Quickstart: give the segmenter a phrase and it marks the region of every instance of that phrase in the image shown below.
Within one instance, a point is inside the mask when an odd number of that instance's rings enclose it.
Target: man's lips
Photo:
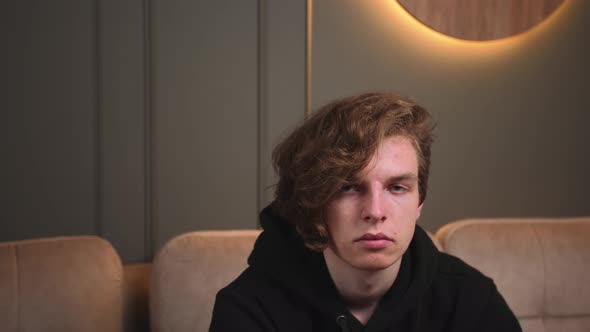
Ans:
[[[380,250],[389,247],[393,245],[393,239],[389,237],[382,233],[376,233],[378,234],[371,233],[367,233],[362,236],[356,239],[354,242],[365,248],[371,250]]]
[[[355,242],[360,241],[371,241],[384,240],[393,241],[393,239],[382,233],[372,234],[374,233],[367,233],[362,236],[356,239]]]

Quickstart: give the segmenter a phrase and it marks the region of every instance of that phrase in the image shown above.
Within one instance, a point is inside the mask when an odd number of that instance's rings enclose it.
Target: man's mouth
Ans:
[[[392,246],[394,242],[392,238],[389,237],[382,233],[376,233],[378,234],[371,233],[367,233],[362,236],[356,239],[354,242],[365,248],[371,250],[378,250],[386,248]]]
[[[365,233],[364,235],[356,239],[355,242],[360,241],[371,241],[384,240],[393,241],[393,239],[382,233],[376,233],[378,234],[370,233]]]

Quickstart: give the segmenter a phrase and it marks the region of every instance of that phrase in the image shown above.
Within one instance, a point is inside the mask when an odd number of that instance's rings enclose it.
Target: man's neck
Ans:
[[[397,277],[401,263],[401,258],[388,268],[380,270],[361,270],[354,267],[345,262],[340,258],[329,248],[324,251],[324,256],[329,273],[339,293],[345,302],[350,311],[361,323],[366,324],[374,312],[380,300],[386,292],[390,289]]]

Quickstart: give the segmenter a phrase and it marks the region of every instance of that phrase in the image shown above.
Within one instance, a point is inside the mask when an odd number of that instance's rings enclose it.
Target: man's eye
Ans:
[[[341,192],[345,193],[348,192],[352,192],[356,191],[356,187],[353,185],[344,185],[343,187],[342,185]]]
[[[396,193],[403,193],[407,191],[408,189],[405,187],[401,185],[393,185],[391,186],[390,187],[390,191]]]

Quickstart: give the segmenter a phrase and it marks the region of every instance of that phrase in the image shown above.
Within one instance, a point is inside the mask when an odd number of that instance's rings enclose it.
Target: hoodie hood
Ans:
[[[331,279],[324,260],[323,254],[309,249],[305,246],[302,239],[291,224],[277,215],[273,203],[260,212],[260,221],[263,231],[257,240],[248,261],[251,267],[265,274],[291,297],[302,303],[304,308],[331,322],[336,322],[337,317],[351,315],[342,301]],[[419,303],[421,298],[429,288],[438,269],[439,253],[427,234],[417,225],[408,250],[404,253],[398,277],[389,291],[385,294],[373,315],[365,327],[363,331],[383,331],[391,328]]]

